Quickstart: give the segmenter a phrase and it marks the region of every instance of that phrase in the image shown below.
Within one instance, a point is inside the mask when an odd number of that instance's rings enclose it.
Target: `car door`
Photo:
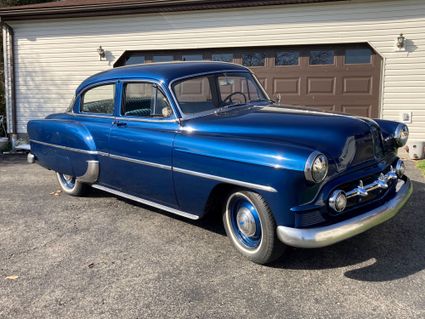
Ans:
[[[109,176],[109,183],[122,192],[173,207],[178,207],[174,191],[172,171],[172,150],[174,138],[179,126],[167,98],[158,84],[148,81],[120,82],[121,103],[112,126],[109,141],[109,158],[111,162],[110,168],[114,171]]]
[[[85,89],[77,98],[74,110],[74,116],[78,117],[79,122],[85,126],[89,131],[91,136],[96,146],[96,150],[99,154],[103,154],[98,156],[100,169],[99,174],[98,183],[108,185],[109,174],[108,173],[109,159],[105,154],[107,154],[109,145],[109,137],[118,103],[116,97],[119,92],[119,86],[116,81],[108,81],[95,84]]]

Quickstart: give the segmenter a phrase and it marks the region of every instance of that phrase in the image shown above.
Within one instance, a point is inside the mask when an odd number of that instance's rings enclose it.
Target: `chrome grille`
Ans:
[[[385,174],[381,173],[378,179],[366,185],[365,186],[361,179],[358,186],[351,190],[346,192],[347,199],[359,196],[360,197],[367,197],[371,191],[378,189],[388,189],[389,185],[387,184],[392,180],[397,180],[398,178],[395,170],[391,165],[390,171],[384,175]]]

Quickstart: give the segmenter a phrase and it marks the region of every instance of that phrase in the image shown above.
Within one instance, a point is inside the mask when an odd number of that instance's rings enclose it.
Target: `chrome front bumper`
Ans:
[[[381,206],[363,214],[335,224],[316,228],[300,229],[283,226],[277,226],[277,232],[278,238],[284,243],[290,246],[302,248],[316,248],[328,246],[338,242],[349,238],[361,233],[394,217],[406,203],[413,191],[413,188],[410,180],[407,177],[403,184],[397,192],[395,197]]]

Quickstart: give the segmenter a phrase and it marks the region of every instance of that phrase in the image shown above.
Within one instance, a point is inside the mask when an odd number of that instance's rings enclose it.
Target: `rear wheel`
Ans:
[[[232,243],[237,250],[253,262],[261,264],[265,264],[271,262],[281,256],[284,250],[284,246],[277,237],[276,232],[276,224],[270,210],[265,201],[259,194],[248,191],[236,191],[229,196],[226,203],[223,215],[223,221],[226,232]]]
[[[87,191],[88,187],[89,186],[85,184],[80,182],[74,177],[69,175],[58,173],[56,173],[57,178],[62,191],[70,195],[76,196],[80,196],[84,195]]]

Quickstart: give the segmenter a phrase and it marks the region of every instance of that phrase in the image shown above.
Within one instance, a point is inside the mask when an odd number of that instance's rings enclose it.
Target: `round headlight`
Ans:
[[[342,212],[346,207],[347,203],[347,200],[345,192],[341,190],[338,190],[334,191],[329,199],[329,206],[334,210],[338,212]]]
[[[319,183],[323,181],[327,175],[328,169],[328,162],[327,157],[323,154],[319,152],[313,152],[307,160],[305,167],[305,178],[309,181]]]
[[[405,168],[406,170],[404,162],[402,160],[398,160],[396,166],[396,173],[399,178],[403,177],[403,176],[405,173]]]
[[[406,124],[399,124],[396,129],[394,134],[394,138],[398,147],[400,147],[404,146],[407,142],[409,135],[409,130]]]

